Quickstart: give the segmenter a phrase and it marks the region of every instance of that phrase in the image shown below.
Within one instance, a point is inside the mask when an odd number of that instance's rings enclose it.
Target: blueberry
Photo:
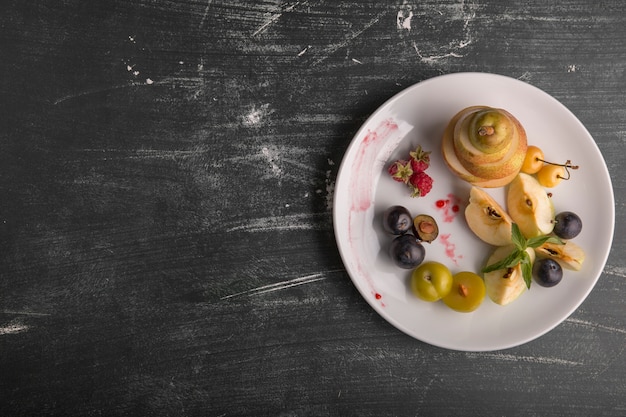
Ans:
[[[533,273],[538,284],[544,287],[552,287],[556,285],[561,281],[563,274],[562,268],[559,263],[552,259],[547,258],[543,259],[540,259],[535,262],[533,266]]]
[[[388,208],[383,214],[383,229],[387,232],[396,235],[400,235],[405,233],[411,229],[413,224],[413,220],[411,214],[405,207],[396,205]]]
[[[405,269],[413,269],[423,262],[425,255],[425,250],[423,246],[413,234],[405,234],[397,237],[391,242],[389,249],[389,255],[396,266]]]
[[[582,228],[582,222],[579,216],[572,212],[566,211],[555,215],[555,221],[554,234],[563,239],[571,239],[577,236],[581,232]]]

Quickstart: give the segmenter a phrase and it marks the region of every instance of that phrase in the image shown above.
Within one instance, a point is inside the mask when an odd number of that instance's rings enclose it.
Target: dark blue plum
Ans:
[[[537,283],[544,287],[552,287],[558,284],[561,280],[563,276],[562,267],[553,259],[546,258],[536,260],[533,266],[533,274]]]
[[[388,233],[396,235],[401,235],[411,230],[413,224],[413,220],[409,211],[405,207],[396,205],[388,208],[383,214],[383,229]]]
[[[579,216],[572,212],[566,211],[555,215],[555,221],[554,234],[563,239],[572,239],[580,233],[582,229],[582,222]]]
[[[413,269],[423,262],[425,255],[425,250],[423,246],[416,237],[411,234],[405,234],[397,237],[391,242],[389,249],[389,255],[396,266],[405,269]]]

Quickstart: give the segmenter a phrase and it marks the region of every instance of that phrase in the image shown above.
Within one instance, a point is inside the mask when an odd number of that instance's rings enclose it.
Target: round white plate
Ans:
[[[584,126],[566,107],[544,92],[522,81],[498,75],[479,73],[458,73],[433,78],[410,87],[390,99],[369,118],[353,139],[340,166],[335,187],[333,215],[335,233],[342,259],[353,282],[367,302],[383,317],[397,328],[421,341],[444,348],[466,351],[485,351],[509,348],[528,342],[548,332],[564,320],[583,302],[601,275],[611,247],[614,229],[614,198],[608,169],[594,140]],[[587,254],[581,271],[564,270],[564,277],[560,284],[549,289],[535,284],[508,306],[496,305],[487,296],[479,308],[471,313],[458,313],[446,307],[442,302],[428,303],[414,297],[406,284],[411,272],[393,266],[387,254],[387,248],[393,237],[382,231],[381,213],[391,205],[404,205],[414,216],[421,213],[432,215],[439,224],[440,236],[426,247],[426,260],[442,261],[454,273],[466,270],[479,272],[493,248],[476,238],[467,226],[463,213],[468,200],[470,185],[454,176],[444,164],[440,151],[442,131],[455,112],[472,105],[487,105],[506,109],[518,118],[527,131],[529,145],[539,145],[548,160],[564,163],[568,159],[579,166],[570,179],[549,190],[557,212],[568,210],[576,212],[583,219],[583,231],[574,240]],[[432,154],[428,172],[434,180],[433,190],[423,198],[411,198],[407,187],[391,179],[385,170],[396,159],[403,158],[419,144]],[[486,190],[504,206],[504,188]],[[439,201],[447,203],[443,208],[437,207]]]

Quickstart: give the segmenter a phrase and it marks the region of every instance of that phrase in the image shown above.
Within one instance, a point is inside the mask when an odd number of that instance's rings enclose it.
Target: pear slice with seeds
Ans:
[[[501,269],[485,273],[484,276],[487,296],[495,303],[501,305],[506,305],[517,299],[523,293],[527,290],[527,286],[523,276],[521,265],[517,264],[516,266],[506,269]],[[516,248],[512,245],[496,247],[486,264],[489,265],[494,264],[506,258]],[[526,251],[530,257],[531,265],[535,258],[535,251],[531,248],[527,248]]]
[[[536,237],[542,235],[547,235],[551,233],[555,224],[554,220],[555,214],[554,207],[552,201],[545,190],[533,176],[523,173],[519,173],[515,179],[510,183],[507,193],[507,204],[508,212],[513,221],[518,225],[522,234],[527,238]]]
[[[512,219],[504,210],[488,193],[481,189],[473,186],[470,191],[469,203],[465,211],[465,217],[469,227],[480,239],[489,244],[496,246],[504,246],[512,243]]]
[[[565,241],[564,244],[558,244],[547,242],[536,248],[535,251],[538,257],[552,259],[558,262],[563,268],[578,271],[582,268],[583,263],[585,259],[585,252],[580,246],[570,241]]]

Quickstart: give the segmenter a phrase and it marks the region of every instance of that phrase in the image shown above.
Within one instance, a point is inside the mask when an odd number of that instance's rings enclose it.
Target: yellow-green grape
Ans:
[[[456,311],[463,312],[471,312],[477,309],[485,298],[486,290],[485,284],[482,278],[473,272],[465,271],[457,273],[453,277],[453,282],[451,291],[442,299],[446,305]]]
[[[411,279],[411,290],[417,297],[425,301],[433,302],[438,300],[447,295],[451,290],[453,281],[451,271],[444,265],[435,261],[430,261],[422,264],[413,271]]]

